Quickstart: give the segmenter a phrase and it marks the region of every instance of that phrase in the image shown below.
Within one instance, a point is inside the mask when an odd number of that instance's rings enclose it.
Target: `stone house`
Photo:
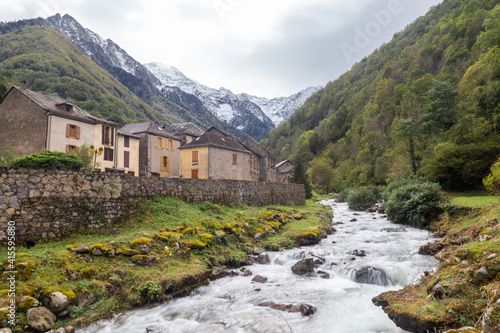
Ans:
[[[59,98],[39,93],[26,89],[23,83],[22,87],[13,86],[9,91],[0,104],[0,116],[2,120],[0,124],[0,153],[11,147],[15,147],[15,153],[18,157],[24,155],[41,152],[45,150],[65,152],[69,153],[86,143],[95,147],[94,149],[103,148],[103,154],[96,156],[96,161],[100,166],[100,170],[117,168],[117,159],[119,147],[117,147],[118,125],[111,121],[91,115],[68,100],[63,100]]]
[[[249,137],[240,142],[242,146],[246,149],[251,152],[250,161],[250,170],[251,180],[263,182],[277,182],[276,162],[274,157],[266,150]]]
[[[139,175],[151,177],[178,177],[180,174],[180,154],[179,149],[182,139],[172,134],[165,129],[154,122],[151,121],[142,123],[128,124],[122,127],[120,131],[132,134],[140,138],[139,149]]]
[[[277,181],[279,183],[290,183],[293,176],[293,171],[294,167],[291,161],[287,160],[285,160],[281,162],[277,164],[276,163]]]
[[[181,171],[180,176],[184,178],[205,179],[220,179],[243,180],[250,180],[250,157],[251,153],[247,150],[234,138],[213,126],[201,136],[179,148],[181,155]]]

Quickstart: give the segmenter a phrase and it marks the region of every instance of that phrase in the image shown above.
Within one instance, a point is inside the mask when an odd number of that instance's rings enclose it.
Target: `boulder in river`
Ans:
[[[314,259],[312,258],[306,258],[299,261],[295,264],[293,265],[291,269],[294,274],[300,275],[304,275],[308,273],[313,273],[314,271]]]
[[[268,280],[268,278],[260,275],[256,275],[252,280],[252,282],[262,283],[266,283]]]
[[[388,278],[386,274],[383,270],[369,266],[365,266],[355,270],[355,281],[359,283],[376,285],[383,286],[388,286],[390,283]]]
[[[433,243],[428,243],[424,245],[420,246],[419,251],[418,253],[422,255],[434,255],[436,254],[444,248],[444,244],[440,242],[431,242]]]

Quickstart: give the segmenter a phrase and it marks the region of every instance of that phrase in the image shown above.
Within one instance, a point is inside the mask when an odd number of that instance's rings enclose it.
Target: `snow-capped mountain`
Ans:
[[[163,105],[170,109],[174,109],[179,106],[189,112],[188,118],[200,119],[206,127],[215,126],[238,136],[235,129],[241,130],[258,141],[265,137],[268,132],[283,120],[287,118],[312,94],[317,91],[320,87],[307,89],[289,97],[271,99],[261,98],[245,94],[236,95],[224,88],[216,89],[207,87],[187,77],[175,67],[154,63],[144,65],[135,60],[124,50],[110,39],[104,39],[96,33],[84,27],[69,15],[56,14],[45,21],[55,27],[83,52],[101,67],[107,71],[139,97],[148,103],[152,103],[152,96],[160,96],[164,100]],[[186,118],[186,115],[180,117]]]
[[[268,124],[272,123],[271,128],[277,125],[286,119],[314,93],[321,89],[321,87],[310,87],[291,96],[271,99],[244,94],[234,94],[229,90],[224,88],[216,89],[208,87],[193,80],[187,77],[179,70],[175,67],[159,63],[151,63],[144,65],[167,87],[175,86],[186,92],[194,95],[200,99],[208,109],[220,119],[233,123],[235,119],[248,112],[252,114],[264,123]]]

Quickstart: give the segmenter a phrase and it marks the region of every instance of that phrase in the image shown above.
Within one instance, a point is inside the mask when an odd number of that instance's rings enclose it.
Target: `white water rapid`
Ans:
[[[404,232],[400,226],[391,223],[381,214],[349,211],[346,204],[327,201],[322,202],[334,208],[334,227],[337,231],[316,245],[269,254],[271,263],[267,265],[256,264],[248,267],[254,276],[227,277],[212,282],[208,285],[196,289],[191,295],[153,308],[137,310],[120,315],[117,319],[92,325],[79,333],[254,333],[297,333],[404,332],[395,325],[380,308],[372,304],[371,299],[385,291],[399,289],[413,282],[421,273],[435,269],[436,263],[432,257],[418,255],[418,247],[430,240],[430,232],[404,227]],[[327,262],[316,269],[329,273],[330,277],[326,279],[319,277],[304,277],[293,274],[290,268],[301,259],[315,256],[325,258]],[[306,317],[299,313],[284,312],[256,305],[268,301],[289,304],[307,303],[317,308],[316,313]],[[356,270],[368,266],[384,271],[387,277],[385,286],[355,282]],[[266,283],[251,282],[256,274],[269,278]],[[353,250],[363,251],[367,256],[352,256]]]

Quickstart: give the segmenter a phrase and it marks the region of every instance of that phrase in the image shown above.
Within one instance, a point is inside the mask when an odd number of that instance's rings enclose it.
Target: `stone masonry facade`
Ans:
[[[117,222],[126,217],[136,206],[139,201],[156,196],[174,196],[190,202],[199,201],[209,201],[220,205],[235,206],[242,204],[252,206],[279,205],[301,205],[305,203],[305,193],[303,185],[253,182],[248,181],[134,177],[117,173],[86,172],[13,168],[0,168],[0,242],[4,243],[6,239],[5,232],[10,221],[15,221],[16,237],[19,242],[35,242],[68,236],[79,230],[94,229]]]

